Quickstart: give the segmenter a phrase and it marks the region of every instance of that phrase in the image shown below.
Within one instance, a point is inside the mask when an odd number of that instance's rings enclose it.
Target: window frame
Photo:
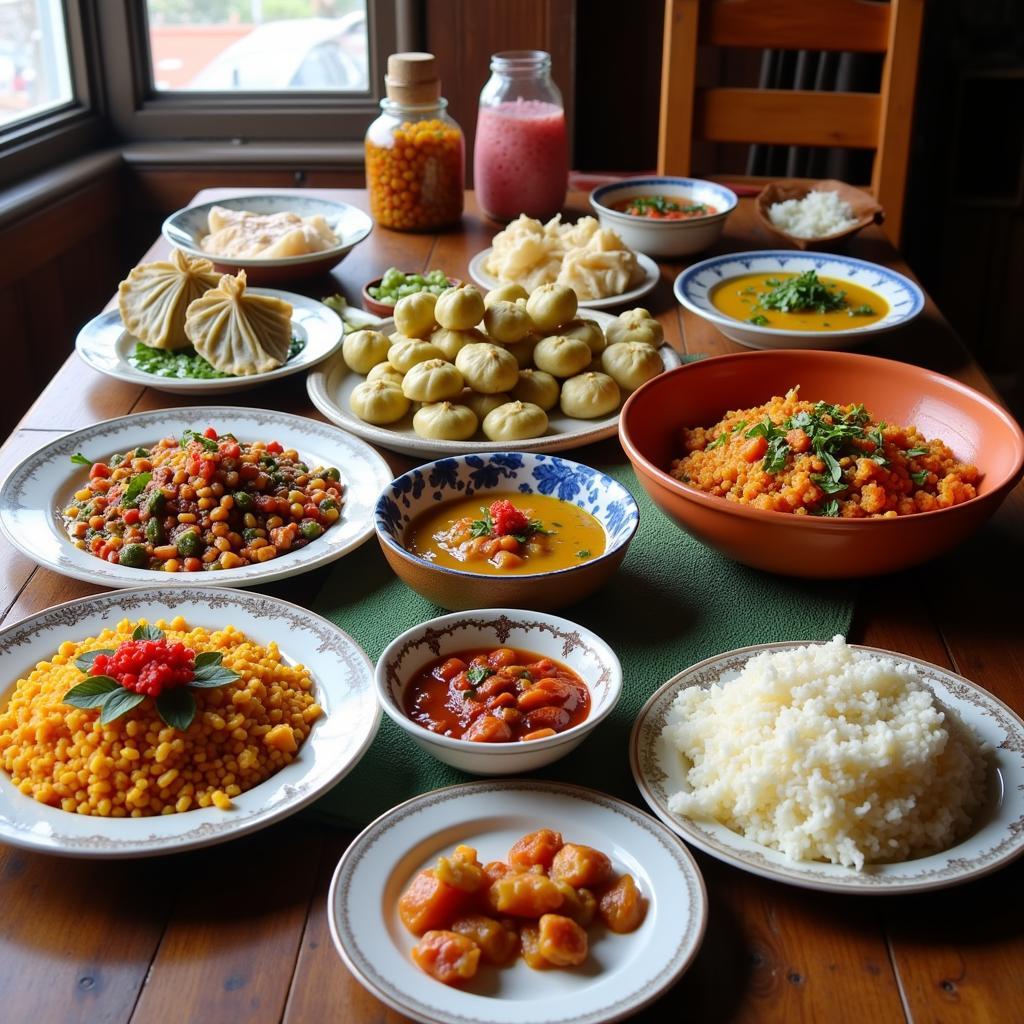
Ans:
[[[378,112],[387,55],[409,44],[415,24],[414,0],[366,0],[369,51],[367,91],[347,94],[316,91],[272,92],[214,92],[156,91],[153,84],[145,3],[126,0],[103,7],[99,22],[109,119],[121,142],[228,141],[260,142],[305,140],[360,141],[368,123]],[[112,54],[123,54],[129,59],[111,60]]]
[[[103,112],[103,91],[95,61],[89,58],[97,52],[96,24],[91,15],[94,9],[78,0],[64,0],[62,7],[68,56],[72,97],[69,101],[28,116],[0,129],[0,186],[5,186],[94,149],[105,141],[106,132],[101,116]]]

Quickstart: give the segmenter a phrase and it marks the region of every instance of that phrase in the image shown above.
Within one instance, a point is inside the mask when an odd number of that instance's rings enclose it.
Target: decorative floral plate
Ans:
[[[240,390],[250,390],[262,384],[304,371],[332,355],[341,346],[343,327],[341,319],[320,301],[289,292],[272,289],[251,288],[249,293],[273,296],[289,302],[293,306],[292,333],[303,343],[303,348],[284,364],[273,370],[252,375],[209,378],[173,378],[150,373],[133,364],[130,359],[139,341],[125,330],[118,309],[104,311],[84,326],[76,338],[76,352],[88,366],[113,378],[171,393],[215,395]]]
[[[918,316],[924,308],[924,295],[920,288],[905,276],[880,265],[846,256],[821,253],[798,253],[791,249],[755,251],[712,257],[688,267],[674,281],[674,294],[681,305],[714,325],[728,338],[752,348],[791,348],[842,349],[851,347],[871,337],[905,325]],[[872,290],[886,300],[890,309],[883,318],[865,326],[833,331],[796,331],[755,325],[722,313],[713,305],[710,295],[715,286],[728,279],[752,273],[804,272],[814,269],[819,275],[850,282]]]
[[[679,692],[694,685],[703,688],[734,678],[750,658],[759,652],[793,649],[801,643],[778,643],[745,647],[705,660],[683,671],[655,692],[639,713],[630,737],[630,759],[633,775],[647,803],[660,818],[688,842],[723,861],[769,879],[817,890],[874,895],[888,895],[947,888],[998,870],[1024,852],[1024,721],[997,698],[964,678],[931,663],[889,651],[852,644],[850,648],[892,658],[919,675],[940,703],[954,711],[993,749],[989,804],[978,812],[975,832],[943,853],[897,863],[868,865],[861,871],[822,862],[792,861],[779,852],[747,839],[718,822],[686,818],[668,810],[669,795],[687,788],[687,763],[662,737],[670,708]]]
[[[272,777],[233,799],[232,809],[198,808],[181,813],[138,818],[108,818],[71,813],[40,803],[17,790],[8,774],[0,768],[0,842],[71,857],[124,858],[170,853],[215,844],[261,829],[301,809],[344,777],[356,764],[376,733],[380,712],[375,695],[372,664],[359,646],[342,630],[304,608],[269,596],[195,585],[187,591],[180,588],[149,587],[99,595],[61,604],[0,631],[0,707],[6,707],[16,681],[55,653],[62,642],[92,637],[121,619],[170,620],[181,614],[189,625],[215,630],[229,623],[263,646],[275,641],[285,662],[307,666],[313,679],[315,698],[324,710],[294,760]]]
[[[313,403],[331,422],[377,445],[408,455],[435,458],[445,455],[502,451],[509,447],[509,441],[471,440],[459,442],[427,439],[417,435],[412,426],[412,412],[391,426],[375,426],[360,419],[351,411],[349,401],[353,389],[365,380],[365,376],[349,369],[339,351],[311,373],[307,379],[307,391]],[[621,406],[613,414],[590,421],[565,416],[557,406],[550,411],[548,432],[536,438],[514,442],[517,450],[531,452],[554,452],[583,446],[616,435]],[[666,371],[682,364],[680,358],[670,346],[663,345],[658,350]],[[582,314],[598,322],[604,330],[613,319],[610,315],[587,309]],[[387,335],[394,330],[394,319],[386,319],[374,328]]]
[[[528,780],[492,780],[440,789],[407,801],[378,818],[354,840],[337,866],[327,902],[331,935],[342,958],[364,987],[397,1011],[432,1024],[522,1024],[525,1020],[547,1024],[591,1024],[618,1020],[639,1011],[673,985],[691,963],[701,944],[707,916],[706,892],[697,865],[683,845],[664,827],[629,804],[585,788]],[[416,939],[405,930],[397,914],[397,900],[416,873],[461,842],[476,848],[481,861],[504,858],[515,839],[542,826],[558,829],[567,841],[591,845],[609,854],[617,871],[631,873],[649,904],[644,923],[634,932],[623,936],[592,927],[589,959],[579,969],[534,971],[521,960],[506,968],[484,967],[462,988],[444,986],[420,970],[409,956]]]
[[[38,564],[67,576],[106,587],[169,586],[194,587],[204,581],[215,581],[219,586],[244,587],[297,575],[333,561],[363,544],[373,534],[372,513],[379,493],[392,478],[392,472],[377,452],[359,439],[332,426],[296,416],[266,410],[213,406],[198,406],[139,413],[101,422],[65,435],[26,457],[0,485],[0,529],[16,547]],[[64,530],[61,515],[75,491],[87,482],[89,468],[71,463],[71,455],[81,453],[94,461],[192,429],[201,430],[208,425],[246,441],[277,441],[297,451],[308,464],[337,467],[345,490],[341,518],[320,537],[301,549],[289,551],[266,562],[203,574],[173,573],[114,565],[75,547]]]

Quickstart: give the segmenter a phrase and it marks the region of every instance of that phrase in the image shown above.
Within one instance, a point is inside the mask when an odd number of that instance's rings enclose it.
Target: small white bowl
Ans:
[[[654,257],[678,257],[702,251],[715,243],[720,236],[726,219],[738,203],[737,195],[726,187],[711,181],[678,177],[642,177],[596,187],[590,194],[590,202],[602,227],[614,230],[630,248]],[[671,199],[705,203],[714,207],[718,212],[708,216],[682,220],[654,219],[632,215],[612,208],[614,204],[643,195],[660,195]]]
[[[568,620],[545,613],[508,609],[480,609],[446,615],[422,623],[401,634],[383,651],[376,665],[375,684],[383,710],[417,745],[446,764],[476,775],[500,775],[527,772],[554,762],[576,747],[615,707],[622,689],[621,664],[612,649],[593,632]],[[435,734],[410,719],[404,712],[402,698],[407,684],[429,661],[467,649],[506,646],[548,657],[569,667],[587,684],[591,700],[590,714],[582,723],[554,736],[537,740],[502,743],[474,742]]]

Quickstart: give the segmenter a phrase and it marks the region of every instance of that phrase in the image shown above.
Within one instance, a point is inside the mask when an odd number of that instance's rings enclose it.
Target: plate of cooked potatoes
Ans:
[[[433,457],[466,452],[507,450],[511,443],[520,451],[557,451],[578,447],[616,434],[620,407],[630,393],[657,375],[681,364],[678,355],[665,344],[661,324],[644,308],[629,309],[616,317],[580,308],[573,289],[552,282],[529,291],[516,284],[504,284],[484,294],[471,284],[453,288],[438,295],[423,291],[398,300],[393,317],[372,328],[347,334],[341,349],[306,378],[312,403],[332,422],[373,443],[404,454]]]

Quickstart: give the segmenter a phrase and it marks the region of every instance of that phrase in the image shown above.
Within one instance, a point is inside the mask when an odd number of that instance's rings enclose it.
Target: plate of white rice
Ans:
[[[743,648],[705,660],[681,672],[652,695],[636,720],[630,742],[631,767],[639,788],[653,811],[686,841],[724,861],[767,878],[825,891],[889,894],[931,890],[959,884],[999,869],[1024,851],[1024,722],[1008,706],[966,679],[931,663],[836,638],[826,643],[778,643]]]

